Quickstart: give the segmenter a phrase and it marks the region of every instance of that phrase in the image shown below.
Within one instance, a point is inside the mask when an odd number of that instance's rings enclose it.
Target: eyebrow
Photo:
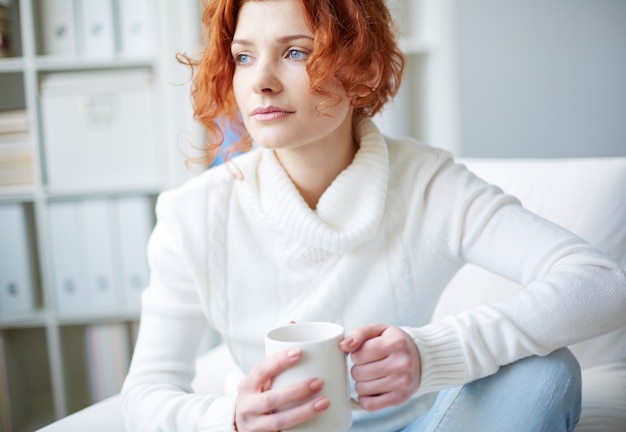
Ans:
[[[283,36],[276,39],[277,42],[283,44],[291,42],[295,40],[302,39],[307,39],[311,41],[315,40],[311,36],[302,34]],[[237,44],[247,46],[253,45],[252,41],[244,39],[233,39],[231,45]]]

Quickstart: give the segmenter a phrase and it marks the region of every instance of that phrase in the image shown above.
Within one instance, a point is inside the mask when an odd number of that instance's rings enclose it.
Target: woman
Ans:
[[[328,409],[329,401],[316,395],[325,383],[315,378],[285,390],[271,389],[272,378],[301,359],[299,350],[263,357],[263,335],[270,329],[291,321],[334,321],[349,330],[340,347],[351,356],[353,388],[364,411],[354,413],[353,430],[375,431],[478,430],[484,431],[573,430],[579,416],[580,372],[574,357],[562,347],[625,325],[626,279],[624,271],[580,239],[524,210],[518,201],[475,177],[446,153],[411,141],[384,138],[369,119],[397,92],[404,64],[393,37],[391,21],[383,0],[209,0],[202,18],[210,40],[196,70],[194,93],[196,116],[209,130],[208,158],[218,150],[224,136],[219,126],[225,116],[247,145],[253,139],[260,147],[208,171],[178,189],[162,194],[157,205],[158,222],[148,247],[152,276],[144,296],[140,331],[129,375],[124,385],[125,416],[130,430],[179,431],[197,430],[278,431],[301,423]],[[430,323],[431,312],[448,281],[467,262],[475,263],[527,286],[513,298]],[[234,397],[193,394],[190,388],[199,341],[208,325],[220,333],[245,375]]]

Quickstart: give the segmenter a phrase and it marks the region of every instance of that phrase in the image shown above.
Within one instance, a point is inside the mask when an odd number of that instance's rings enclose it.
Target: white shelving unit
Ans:
[[[46,56],[42,20],[42,0],[12,0],[9,7],[12,26],[12,57],[0,58],[0,111],[22,109],[28,113],[29,130],[25,144],[32,155],[32,183],[0,187],[0,215],[18,213],[26,259],[22,259],[26,273],[24,287],[28,294],[19,309],[2,308],[3,297],[0,293],[0,431],[31,431],[88,405],[111,389],[94,389],[94,370],[110,352],[101,352],[106,345],[93,345],[94,341],[108,341],[119,355],[103,362],[127,362],[130,356],[139,313],[125,302],[130,296],[119,291],[125,279],[124,267],[129,261],[145,259],[141,245],[121,245],[132,234],[121,226],[130,218],[119,215],[124,202],[152,206],[157,193],[190,177],[184,165],[184,154],[189,155],[202,138],[202,130],[193,122],[189,94],[189,71],[175,61],[175,54],[182,50],[194,50],[198,44],[200,29],[200,0],[149,2],[151,35],[155,48],[150,55],[122,55],[118,41],[114,55],[101,59],[84,54]],[[152,138],[146,151],[153,150],[155,175],[148,181],[128,179],[122,184],[115,183],[116,160],[103,157],[85,162],[71,159],[77,155],[63,138],[60,144],[51,145],[50,124],[75,116],[44,103],[50,83],[62,73],[99,74],[113,75],[136,71],[150,77],[146,85],[152,99],[149,104]],[[453,58],[449,32],[450,0],[394,0],[403,34],[402,46],[409,59],[405,79],[398,99],[376,120],[389,135],[411,135],[428,143],[455,151],[456,139],[451,62]],[[59,276],[64,265],[76,272],[108,271],[114,275],[111,281],[97,280],[94,289],[112,287],[121,296],[107,308],[92,298],[68,310],[59,303],[66,290],[86,290],[89,282],[71,284]],[[89,181],[77,174],[71,181],[59,182],[50,165],[60,157],[88,167]],[[116,115],[122,110],[105,105],[88,105],[97,114]],[[119,380],[119,370],[97,370],[112,380]],[[111,143],[111,151],[133,145],[133,140]],[[70,137],[74,130],[70,121],[60,133],[62,137]],[[8,286],[0,273],[0,287],[6,298]],[[138,250],[134,256],[119,258],[128,248]],[[61,176],[79,168],[67,163]],[[118,7],[130,0],[108,0]],[[12,254],[13,250],[0,247],[0,254]],[[58,224],[70,230],[59,236]],[[81,0],[66,0],[66,4],[79,4]],[[114,251],[104,257],[102,248]],[[0,234],[9,227],[0,226]]]
[[[145,287],[144,274],[125,272],[133,261],[139,269],[145,262],[145,239],[152,228],[154,199],[161,190],[176,185],[187,177],[178,143],[181,131],[194,130],[188,94],[188,71],[175,60],[176,51],[196,49],[199,38],[200,2],[194,0],[146,2],[149,15],[151,52],[126,54],[120,40],[122,0],[108,0],[116,32],[114,54],[99,57],[83,51],[68,55],[50,55],[46,53],[42,8],[49,0],[11,0],[8,7],[11,29],[11,57],[0,58],[0,110],[27,110],[29,130],[20,145],[29,150],[32,162],[32,181],[27,184],[0,185],[0,243],[6,244],[8,232],[26,256],[15,260],[24,271],[1,268],[5,275],[0,274],[0,431],[31,431],[82,408],[115,391],[130,357],[138,320],[137,295],[123,291],[120,286],[132,284]],[[78,114],[59,110],[62,104],[46,106],[44,99],[48,86],[60,77],[102,76],[111,78],[109,84],[94,80],[84,92],[111,93],[115,99],[92,100],[88,108],[94,116],[117,115],[129,106],[127,100],[120,98],[137,88],[119,90],[115,75],[146,75],[141,96],[149,95],[144,114],[139,110],[115,121],[133,122],[128,116],[148,118],[151,130],[143,130],[139,138],[108,142],[77,160],[77,151],[68,145],[78,127]],[[60,306],[62,289],[59,285],[63,254],[82,264],[65,259],[73,269],[84,273],[110,270],[113,280],[98,279],[103,293],[115,292],[113,297],[91,295],[92,309],[85,302],[80,308],[67,311]],[[133,167],[124,166],[124,158],[104,158],[116,147],[123,156],[140,143],[141,147]],[[142,163],[154,156],[152,176],[142,176]],[[16,253],[14,245],[0,248],[0,260],[6,260]],[[52,176],[51,165],[55,159],[70,162]],[[71,244],[73,222],[77,240],[87,242],[73,251]],[[53,147],[50,129],[59,128],[60,141]],[[74,7],[98,1],[58,1]],[[55,213],[68,232],[55,231]],[[115,179],[123,169],[128,177],[121,185]],[[73,77],[59,93],[71,91]],[[85,292],[89,282],[73,287]],[[96,152],[101,155],[93,160],[83,160]],[[0,135],[0,158],[4,143]],[[122,100],[123,105],[115,106],[115,100]],[[143,3],[138,0],[123,3]]]
[[[401,35],[400,45],[406,56],[407,62],[404,78],[399,94],[375,120],[383,132],[391,136],[410,136],[430,145],[448,150],[456,154],[459,150],[457,124],[457,112],[455,70],[455,52],[453,30],[454,0],[387,0],[392,12],[395,16]]]

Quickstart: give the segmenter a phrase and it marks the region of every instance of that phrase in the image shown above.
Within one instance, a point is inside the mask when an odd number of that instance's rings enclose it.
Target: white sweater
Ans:
[[[522,208],[516,199],[479,179],[444,152],[411,141],[383,138],[370,120],[359,125],[360,147],[352,164],[340,174],[322,196],[315,212],[308,207],[270,150],[258,149],[206,172],[177,189],[161,194],[157,207],[158,222],[149,243],[150,283],[144,294],[140,331],[131,367],[123,392],[128,429],[135,431],[233,431],[234,397],[192,394],[190,386],[199,343],[208,325],[220,332],[242,370],[247,371],[262,359],[264,335],[271,328],[293,321],[334,321],[349,330],[376,322],[402,326],[416,342],[422,359],[421,385],[415,398],[401,406],[374,413],[355,413],[354,430],[393,431],[406,424],[421,412],[419,395],[469,382],[496,372],[500,366],[533,354],[544,355],[556,349],[626,325],[626,276],[623,270],[583,241]],[[513,298],[430,323],[431,314],[445,286],[466,261],[477,264],[528,287]]]

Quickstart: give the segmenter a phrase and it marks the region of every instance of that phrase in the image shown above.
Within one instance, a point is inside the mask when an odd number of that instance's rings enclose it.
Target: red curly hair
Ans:
[[[305,18],[314,35],[313,50],[306,64],[312,93],[325,96],[331,101],[339,100],[339,96],[323,91],[322,84],[337,78],[351,98],[355,117],[373,116],[398,92],[405,64],[405,59],[397,44],[395,25],[384,0],[298,0],[305,11]],[[230,129],[239,139],[232,150],[236,152],[247,151],[252,146],[252,140],[241,121],[234,95],[232,83],[235,67],[231,52],[231,44],[236,27],[239,10],[246,1],[269,1],[265,0],[206,0],[202,17],[206,46],[199,60],[195,60],[184,54],[178,60],[192,67],[193,77],[192,95],[194,103],[194,118],[205,126],[208,134],[203,157],[198,161],[209,165],[218,153],[224,141],[224,128]],[[375,61],[380,64],[380,81],[374,89],[364,83],[372,82],[372,65]]]

